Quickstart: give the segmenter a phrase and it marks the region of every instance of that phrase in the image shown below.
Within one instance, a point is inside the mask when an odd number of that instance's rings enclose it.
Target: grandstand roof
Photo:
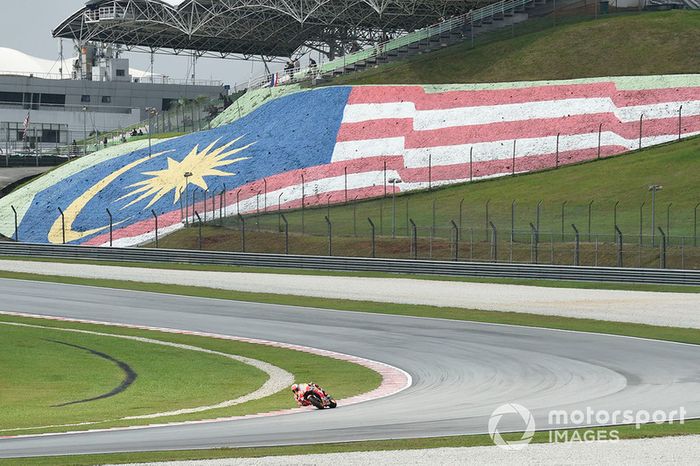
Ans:
[[[414,30],[434,23],[445,17],[466,12],[478,3],[489,3],[494,0],[157,0],[90,0],[86,6],[68,18],[53,31],[55,37],[74,39],[81,43],[95,41],[156,50],[211,52],[224,56],[235,54],[250,56],[287,57],[302,46],[321,47],[331,44],[348,44],[354,41],[364,44],[378,40],[382,35]]]

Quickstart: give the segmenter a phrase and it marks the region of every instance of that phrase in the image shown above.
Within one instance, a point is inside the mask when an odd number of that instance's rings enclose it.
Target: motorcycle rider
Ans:
[[[307,394],[314,391],[314,390],[318,390],[323,393],[326,393],[321,387],[311,381],[310,383],[294,384],[291,387],[295,400],[298,406],[310,406],[311,404],[306,398]]]

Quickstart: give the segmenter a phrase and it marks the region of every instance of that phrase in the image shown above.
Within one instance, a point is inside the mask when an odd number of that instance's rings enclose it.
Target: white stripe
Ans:
[[[610,98],[581,98],[487,106],[479,106],[417,111],[413,103],[361,104],[346,105],[343,123],[353,123],[391,118],[414,118],[414,130],[429,130],[460,126],[478,125],[539,119],[561,118],[576,115],[612,113],[622,122],[638,121],[641,115],[648,119],[677,117],[682,104],[684,116],[700,115],[700,100],[671,102],[625,107],[617,107]]]
[[[416,113],[415,104],[412,102],[396,102],[394,103],[372,104],[356,104],[346,105],[343,119],[343,123],[353,123],[371,120],[395,118],[413,118]]]
[[[389,138],[365,140],[361,140],[336,143],[331,161],[331,163],[370,157],[398,155],[402,155],[405,147],[405,137],[398,137],[396,138]]]
[[[433,166],[443,166],[469,162],[470,148],[474,148],[472,159],[476,162],[511,159],[513,155],[513,139],[482,143],[414,149],[406,149],[404,163],[407,168],[416,168],[427,167],[430,161]],[[552,154],[556,152],[556,135],[542,138],[518,139],[516,145],[516,158],[540,155]],[[598,132],[584,134],[560,136],[559,152],[598,148]],[[601,146],[621,146],[629,150],[639,149],[639,139],[627,139],[611,132],[603,132],[601,136]],[[642,138],[642,147],[646,147],[676,140],[678,135],[670,134]],[[688,137],[698,133],[690,133],[683,136]]]

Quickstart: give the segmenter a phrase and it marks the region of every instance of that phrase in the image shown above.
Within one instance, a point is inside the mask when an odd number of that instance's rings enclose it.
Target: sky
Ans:
[[[2,15],[0,15],[0,47],[13,48],[36,57],[57,60],[59,55],[58,41],[52,37],[51,31],[85,4],[85,0],[0,0],[2,4]],[[238,60],[225,60],[209,58],[202,58],[197,61],[197,79],[207,80],[209,79],[218,80],[230,85],[247,83],[251,73],[252,63]],[[166,75],[175,79],[186,79],[192,58],[155,55],[155,74]],[[144,53],[129,53],[124,56],[130,59],[132,68],[147,70],[150,66],[150,56]],[[72,49],[72,41],[64,40],[64,57],[76,56]],[[253,72],[254,78],[263,74],[263,66],[257,63]],[[166,0],[170,3],[177,3],[181,0]]]

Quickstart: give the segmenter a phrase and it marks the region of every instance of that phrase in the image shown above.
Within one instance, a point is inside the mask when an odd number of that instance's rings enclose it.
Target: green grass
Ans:
[[[417,439],[405,439],[291,446],[229,449],[193,450],[130,453],[32,458],[22,458],[22,464],[28,466],[90,466],[100,464],[126,464],[133,463],[238,458],[257,458],[271,456],[320,454],[371,451],[411,450],[437,448],[452,448],[486,446],[493,446],[493,442],[488,435],[469,435],[465,436],[437,437]],[[642,425],[639,430],[632,426],[594,429],[607,432],[616,431],[621,439],[655,438],[665,436],[692,435],[700,434],[700,421],[692,420],[682,424],[652,424]],[[550,431],[536,432],[531,443],[548,443],[550,439]],[[520,434],[503,434],[506,440],[517,440],[521,438]],[[569,435],[578,432],[581,436],[585,430],[568,430]],[[13,460],[0,460],[0,465],[11,464]]]
[[[49,329],[23,329],[0,324],[0,365],[3,369],[3,379],[0,383],[4,409],[0,413],[0,435],[11,435],[152,424],[155,420],[119,420],[124,417],[214,404],[240,396],[258,388],[268,378],[263,372],[253,367],[218,356],[120,339],[62,332]],[[48,327],[80,329],[112,334],[137,336],[189,345],[229,354],[234,354],[268,362],[292,373],[297,380],[313,380],[325,387],[337,398],[345,398],[373,389],[381,383],[381,377],[376,372],[355,364],[306,353],[240,342],[193,336],[105,326],[22,318],[0,315],[0,322],[17,322]],[[76,350],[49,343],[48,338],[88,347],[111,355],[129,364],[138,374],[136,381],[128,390],[112,398],[61,408],[50,408],[53,404],[80,399],[105,392],[119,385],[124,375],[105,362]],[[175,422],[250,414],[294,407],[294,403],[288,391],[284,390],[270,396],[231,407],[190,414],[158,418],[155,422]],[[7,429],[47,426],[88,421],[98,423],[84,426],[31,429],[11,432]]]
[[[96,261],[76,259],[49,259],[6,256],[1,256],[0,260],[13,260],[20,261],[128,267],[153,269],[207,271],[237,273],[258,273],[321,276],[392,278],[406,278],[424,280],[465,282],[476,283],[489,283],[558,288],[595,289],[660,292],[700,293],[700,287],[681,285],[663,285],[636,283],[597,282],[585,282],[561,280],[552,280],[493,278],[463,277],[436,275],[404,274],[376,272],[349,272],[286,268],[270,268],[235,266],[224,266],[172,263],[115,262],[107,261]],[[32,279],[41,275],[0,271],[0,278],[9,278]]]
[[[0,391],[4,406],[0,413],[0,435],[12,429],[85,422],[107,421],[121,418],[214,404],[243,395],[260,387],[268,376],[257,368],[219,356],[121,339],[53,330],[0,325],[0,365],[3,369]],[[52,407],[64,403],[91,398],[109,392],[120,384],[125,375],[115,364],[76,348],[63,346],[53,341],[77,345],[107,354],[129,365],[138,374],[135,382],[125,391],[110,398],[62,407]],[[36,320],[33,324],[44,325],[44,321]],[[39,431],[52,431],[55,429],[39,429]],[[7,320],[0,316],[0,323]]]
[[[472,48],[470,41],[438,51],[336,79],[331,84],[425,84],[493,82],[659,74],[696,73],[700,66],[700,55],[692,52],[692,44],[700,42],[700,11],[675,11],[627,15],[597,19],[576,20],[562,19],[558,27],[551,27],[552,17],[528,21],[512,29],[506,28],[484,39],[492,42]],[[517,37],[509,37],[514,32]]]

